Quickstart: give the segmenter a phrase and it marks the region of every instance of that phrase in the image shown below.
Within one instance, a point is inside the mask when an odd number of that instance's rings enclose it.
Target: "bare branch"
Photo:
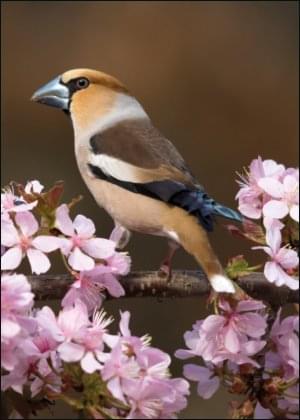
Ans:
[[[174,270],[171,281],[167,282],[165,278],[160,276],[157,271],[148,271],[132,272],[127,276],[119,279],[126,292],[125,298],[140,297],[154,297],[158,298],[177,297],[191,297],[208,295],[211,289],[205,275],[202,271],[194,271]],[[237,282],[244,291],[254,298],[264,300],[275,306],[279,306],[289,303],[299,303],[299,293],[286,287],[277,287],[267,281],[262,273],[256,272],[240,278]],[[47,300],[60,299],[64,296],[73,280],[70,275],[60,275],[46,274],[37,276],[27,276],[30,282],[33,290],[38,300]],[[107,296],[108,300],[113,297]]]

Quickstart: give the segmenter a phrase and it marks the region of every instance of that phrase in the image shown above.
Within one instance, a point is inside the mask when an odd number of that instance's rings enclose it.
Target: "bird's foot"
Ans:
[[[163,277],[167,279],[165,280],[168,282],[171,280],[172,276],[172,269],[170,265],[171,264],[165,263],[163,262],[160,267],[158,271],[158,273],[159,277]]]

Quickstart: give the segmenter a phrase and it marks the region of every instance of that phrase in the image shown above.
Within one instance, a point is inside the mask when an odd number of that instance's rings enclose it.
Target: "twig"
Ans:
[[[174,270],[171,281],[167,282],[165,278],[160,276],[157,271],[148,271],[132,272],[127,276],[119,279],[126,292],[125,298],[140,297],[153,297],[157,298],[178,297],[191,297],[208,295],[211,289],[204,273],[200,271],[194,271]],[[240,278],[237,282],[242,289],[252,297],[264,300],[275,306],[279,306],[289,303],[299,303],[299,293],[286,287],[277,287],[267,281],[262,273],[256,272]],[[70,275],[66,274],[60,275],[47,274],[36,276],[28,276],[37,300],[46,300],[61,299],[67,291],[70,285],[74,280]],[[108,295],[107,299],[113,298]]]

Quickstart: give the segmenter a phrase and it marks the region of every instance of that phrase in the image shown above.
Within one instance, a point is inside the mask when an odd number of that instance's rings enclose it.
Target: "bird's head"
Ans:
[[[92,124],[94,120],[99,118],[109,113],[116,105],[119,96],[129,96],[128,91],[122,83],[112,76],[99,71],[88,69],[73,69],[62,74],[49,82],[36,91],[30,100],[61,109],[71,115],[74,124],[81,126],[86,126]]]

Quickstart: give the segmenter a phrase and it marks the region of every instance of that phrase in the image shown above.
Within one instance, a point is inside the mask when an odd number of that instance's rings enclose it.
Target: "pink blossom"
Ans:
[[[266,231],[266,241],[268,246],[257,246],[252,249],[262,249],[271,257],[271,261],[268,261],[265,265],[264,274],[268,281],[278,286],[286,285],[290,288],[295,290],[299,288],[299,281],[295,278],[287,274],[286,270],[295,269],[299,263],[299,259],[296,251],[289,249],[286,247],[280,247],[282,239],[280,229],[275,227]]]
[[[27,357],[22,356],[22,352],[19,352],[18,357],[18,362],[15,368],[5,375],[1,375],[1,391],[5,391],[11,387],[15,392],[22,394],[23,392],[23,386],[27,383],[28,379],[28,372],[30,368],[31,364],[31,360]]]
[[[61,249],[64,255],[68,256],[68,262],[73,269],[78,271],[85,270],[90,270],[95,267],[95,263],[94,259],[103,259],[105,260],[113,255],[115,250],[115,244],[113,241],[101,238],[94,238],[95,228],[94,223],[89,219],[82,215],[77,215],[73,223],[70,218],[68,206],[64,204],[56,209],[56,220],[55,225],[67,238],[60,238]]]
[[[205,399],[209,399],[216,392],[220,385],[219,377],[215,374],[213,366],[208,364],[207,367],[195,365],[196,364],[188,364],[184,366],[184,375],[187,379],[198,382],[197,391],[200,396]]]
[[[186,396],[189,392],[188,385],[185,380],[180,380],[180,384],[177,380],[169,381],[149,381],[146,379],[141,379],[137,381],[133,380],[126,380],[126,390],[128,401],[131,407],[130,412],[126,418],[131,419],[143,419],[152,418],[166,419],[175,418],[174,414],[186,407]]]
[[[259,339],[265,332],[267,323],[264,316],[252,311],[264,309],[264,305],[260,302],[252,300],[245,300],[238,303],[235,309],[230,307],[227,301],[221,301],[219,305],[224,315],[211,315],[202,321],[197,321],[192,330],[185,333],[184,337],[187,346],[191,350],[177,350],[175,354],[178,358],[184,359],[195,356],[201,356],[205,361],[217,364],[225,360],[230,360],[237,364],[250,363],[258,367],[258,363],[249,357],[254,355],[264,347],[265,341]]]
[[[103,351],[106,329],[107,326],[112,322],[111,318],[105,319],[105,312],[95,313],[92,323],[89,319],[86,306],[82,302],[78,300],[73,307],[65,307],[59,314],[56,321],[55,315],[50,308],[44,307],[37,315],[37,319],[41,327],[49,331],[55,341],[60,343],[57,348],[58,353],[63,361],[68,362],[80,362],[82,369],[89,374],[102,367],[101,363],[104,359]]]
[[[241,187],[235,198],[239,200],[239,211],[248,218],[259,219],[262,214],[262,209],[264,204],[269,198],[268,196],[259,184],[260,179],[267,177],[278,179],[282,176],[285,170],[284,166],[272,160],[263,160],[259,157],[252,161],[249,167],[249,171],[246,176],[240,176],[242,181],[238,181]]]
[[[121,313],[120,329],[121,335],[113,337],[108,337],[106,342],[112,349],[101,371],[101,376],[107,383],[108,388],[115,397],[128,404],[129,397],[129,403],[135,406],[137,399],[130,393],[130,389],[135,389],[139,399],[143,399],[149,392],[151,396],[154,382],[157,388],[169,389],[169,408],[166,403],[160,402],[160,410],[164,409],[168,413],[176,410],[171,403],[169,371],[168,369],[171,361],[169,355],[158,349],[149,346],[149,336],[140,337],[132,336],[129,327],[130,312]],[[172,387],[173,391],[177,388],[178,396],[178,404],[180,399],[180,391],[182,384],[175,382]],[[141,412],[136,413],[134,408],[128,418],[136,418]],[[144,387],[143,394],[136,390],[141,387]],[[138,408],[143,403],[139,401]]]
[[[263,215],[269,217],[279,219],[283,218],[289,214],[291,218],[298,222],[299,222],[299,179],[289,174],[283,177],[282,182],[277,179],[269,177],[261,178],[258,182],[259,185],[272,199],[263,205]]]
[[[107,381],[108,388],[113,395],[120,400],[125,401],[124,392],[124,380],[129,379],[138,379],[140,370],[138,363],[135,359],[134,355],[129,356],[124,349],[120,340],[116,346],[112,350],[108,359],[104,364],[101,374],[103,380]]]
[[[21,332],[22,327],[27,321],[26,317],[32,307],[34,294],[31,291],[31,287],[25,276],[21,274],[14,274],[12,275],[2,275],[1,278],[1,341],[6,341],[15,337]],[[28,323],[31,321],[28,318]]]
[[[39,229],[38,223],[34,216],[29,212],[16,213],[15,220],[18,230],[13,223],[3,223],[2,227],[1,244],[8,248],[1,258],[1,266],[3,270],[12,270],[18,267],[20,264],[24,255],[27,255],[33,273],[39,274],[44,273],[50,269],[50,262],[45,253],[53,251],[59,247],[58,239],[52,236],[42,235],[34,237],[33,236]]]
[[[291,316],[287,317],[280,321],[281,313],[280,309],[277,314],[276,320],[274,322],[270,333],[270,337],[276,347],[277,352],[277,358],[276,362],[277,364],[277,368],[281,365],[283,366],[286,376],[290,378],[294,376],[297,377],[299,376],[299,340],[297,330],[299,326],[299,316]]]
[[[8,213],[13,212],[17,213],[20,212],[29,211],[33,209],[37,204],[37,200],[31,203],[26,203],[26,201],[22,198],[15,195],[12,189],[8,188],[7,189],[6,188],[2,194],[1,192],[1,216],[3,212],[4,213]]]
[[[81,330],[85,330],[91,323],[88,317],[88,313],[85,305],[81,301],[77,301],[74,306],[66,307],[60,311],[57,318],[51,308],[45,306],[37,312],[36,317],[37,321],[41,328],[42,328],[50,333],[55,341],[60,342],[69,342],[76,338],[81,332]]]
[[[62,301],[62,306],[66,306],[71,305],[78,299],[82,300],[88,308],[90,314],[95,308],[100,306],[104,297],[102,293],[106,289],[109,294],[115,297],[123,296],[125,292],[122,286],[117,279],[115,275],[126,273],[128,272],[130,263],[127,256],[122,253],[115,252],[115,254],[106,261],[107,265],[101,264],[96,265],[94,269],[87,271],[81,271],[78,278],[72,285]]]

